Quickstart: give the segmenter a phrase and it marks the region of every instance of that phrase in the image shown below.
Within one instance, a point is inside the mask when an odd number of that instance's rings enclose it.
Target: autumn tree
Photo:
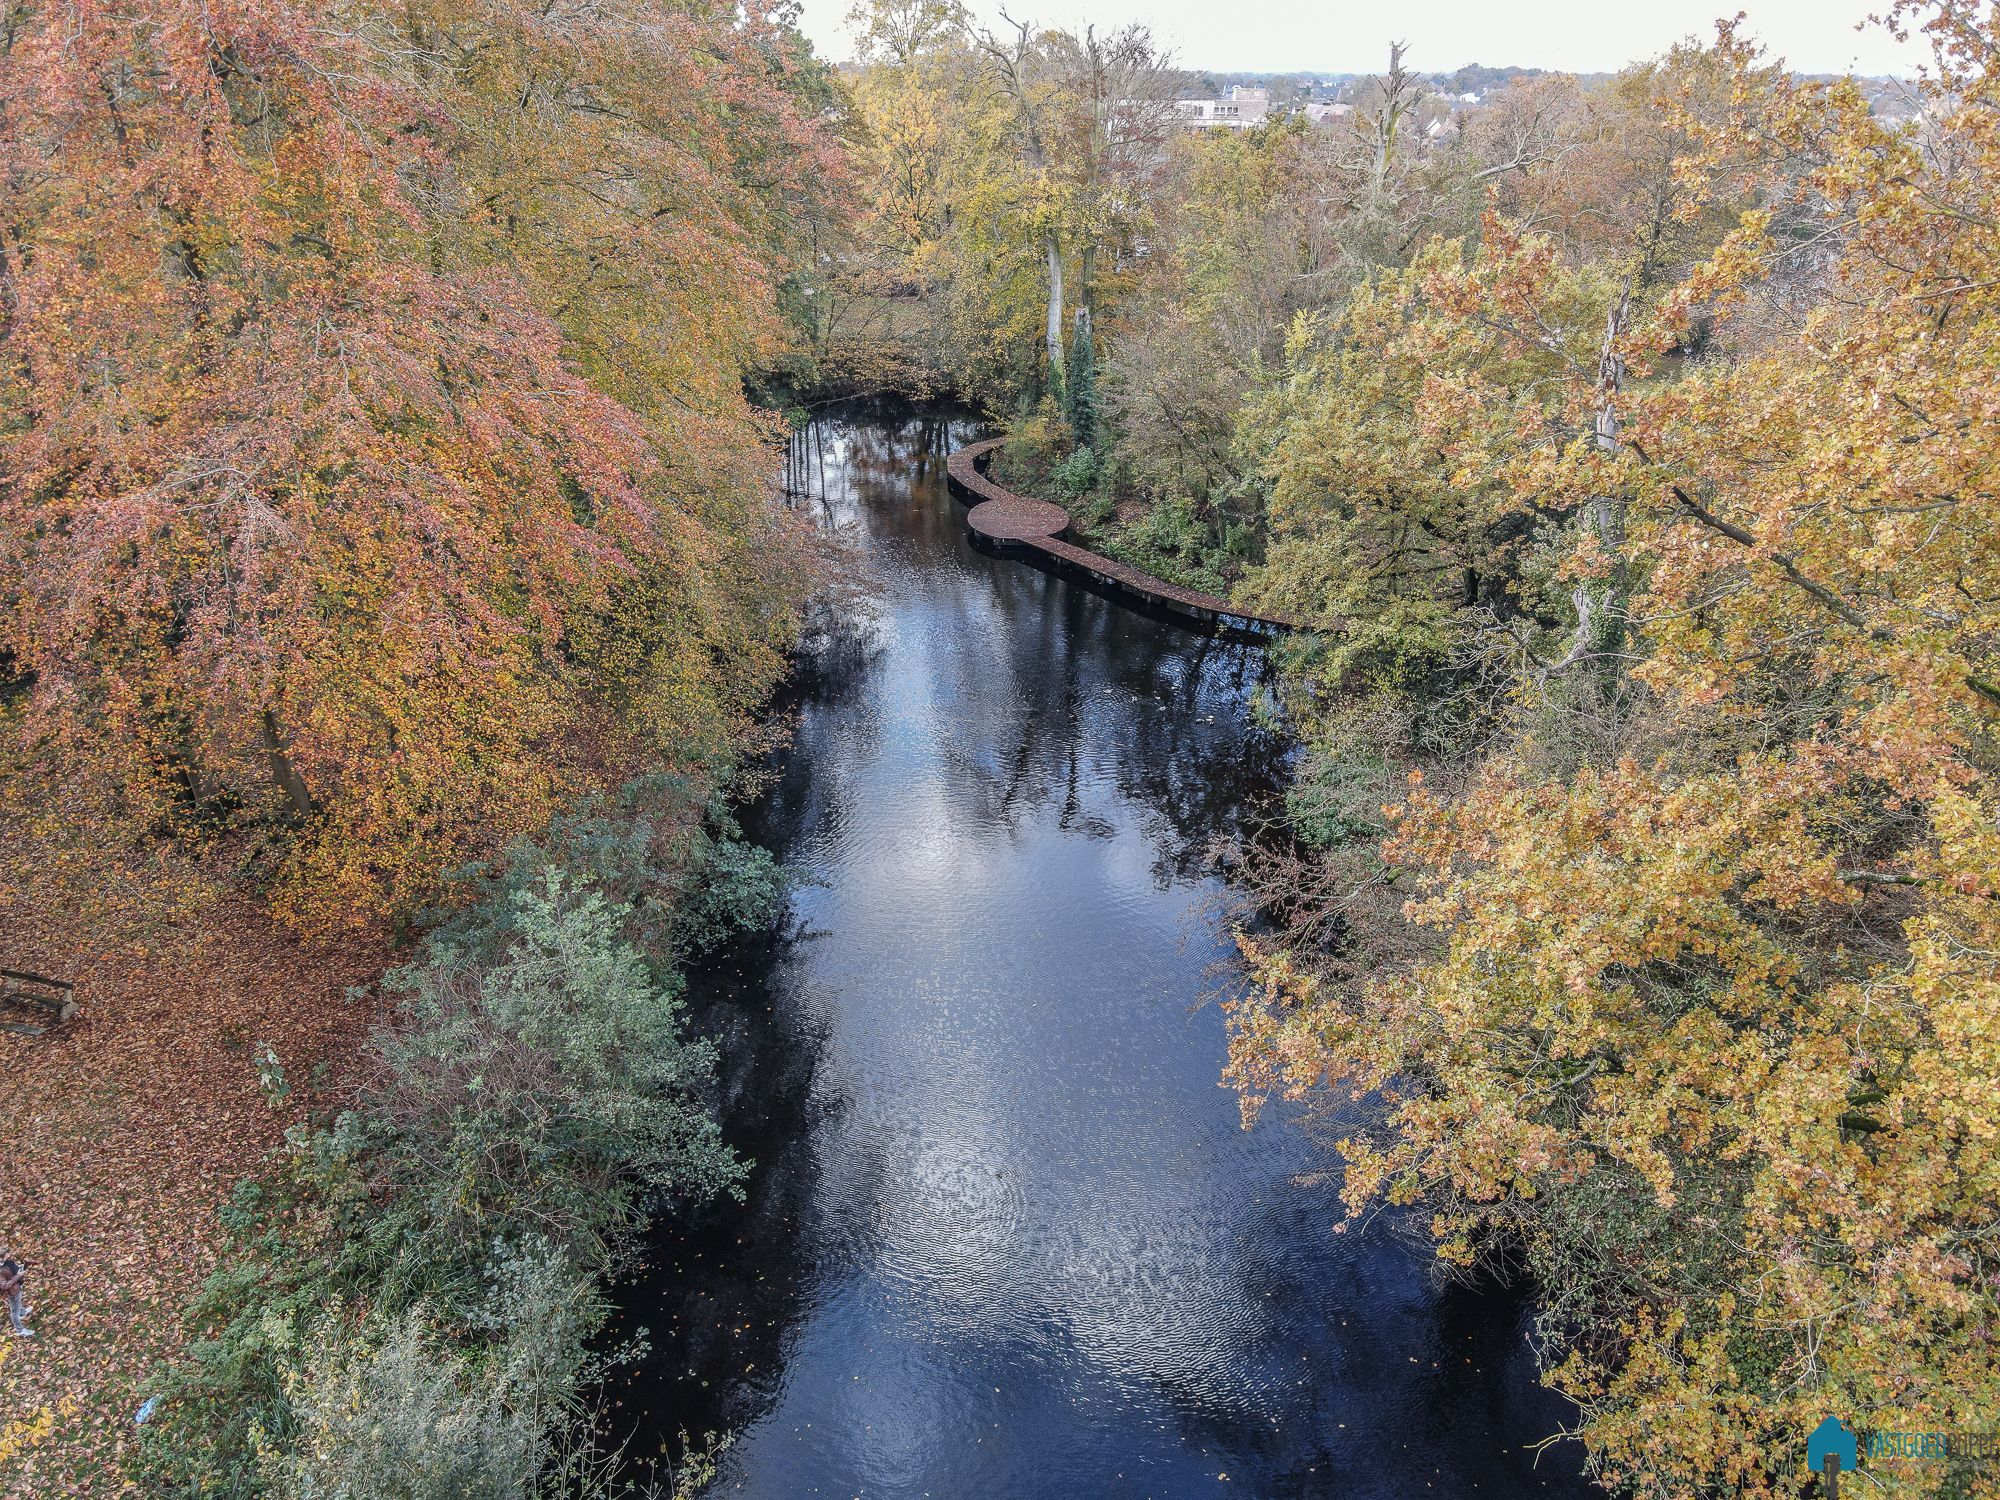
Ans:
[[[1363,86],[1351,114],[1315,124],[1296,114],[1252,131],[1188,132],[1176,143],[1154,192],[1147,260],[1123,308],[1118,333],[1105,359],[1110,441],[1122,468],[1160,512],[1185,500],[1215,546],[1233,548],[1230,566],[1242,568],[1270,541],[1270,447],[1276,431],[1255,414],[1269,411],[1280,387],[1297,390],[1287,361],[1309,359],[1341,323],[1347,299],[1373,277],[1398,272],[1438,233],[1468,234],[1476,227],[1481,180],[1456,134],[1433,137],[1425,128],[1443,118],[1397,48],[1387,73]]]
[[[1343,1142],[1348,1203],[1425,1204],[1445,1262],[1466,1268],[1521,1251],[1549,1298],[1541,1327],[1552,1381],[1580,1403],[1580,1430],[1605,1478],[1644,1494],[1794,1494],[1800,1436],[1830,1410],[1867,1429],[1977,1429],[2000,1392],[1987,1330],[1994,1316],[1997,1071],[1995,661],[2000,654],[1993,437],[2000,34],[1983,7],[1942,0],[1898,7],[1894,24],[1922,24],[1936,58],[1921,117],[1905,127],[1873,117],[1857,84],[1807,84],[1766,69],[1731,29],[1682,75],[1702,80],[1663,115],[1671,160],[1641,151],[1623,196],[1629,235],[1576,225],[1614,298],[1598,364],[1559,378],[1532,422],[1518,422],[1521,385],[1487,378],[1440,391],[1435,413],[1493,440],[1457,447],[1462,478],[1494,498],[1580,519],[1553,537],[1543,597],[1559,606],[1504,633],[1510,702],[1479,751],[1395,795],[1380,858],[1410,923],[1390,963],[1327,965],[1306,950],[1251,944],[1252,991],[1234,1013],[1236,1078],[1248,1089],[1324,1101],[1379,1092],[1386,1112]],[[1437,337],[1539,341],[1571,275],[1558,239],[1497,222],[1468,266],[1425,278]],[[1624,680],[1615,710],[1584,724],[1572,684],[1592,607],[1613,612],[1616,647],[1586,646]],[[1897,1493],[1939,1493],[1976,1476],[1893,1457],[1871,1461],[1870,1477]]]
[[[1601,271],[1540,268],[1545,278],[1534,317],[1538,340],[1520,341],[1488,321],[1451,318],[1464,272],[1459,243],[1438,241],[1404,270],[1384,273],[1351,292],[1337,313],[1302,314],[1292,329],[1281,375],[1242,414],[1239,439],[1268,487],[1269,540],[1264,565],[1246,580],[1244,593],[1271,608],[1338,624],[1314,670],[1352,689],[1437,697],[1482,631],[1531,624],[1540,604],[1522,584],[1549,512],[1518,504],[1498,469],[1525,427],[1544,427],[1554,416],[1540,404],[1569,371],[1587,368],[1594,358],[1598,315],[1611,292]]]
[[[851,318],[869,322],[887,358],[902,362],[910,385],[946,383],[976,398],[1012,389],[1028,375],[1020,346],[1031,337],[1040,302],[1037,259],[1020,253],[1010,230],[1026,192],[1004,143],[1007,117],[1003,102],[988,84],[961,7],[940,3],[887,3],[857,6],[848,17],[857,35],[857,58],[845,81],[852,103],[861,213],[852,228],[853,256],[833,267],[852,302]]]
[[[1319,200],[1319,142],[1300,124],[1257,131],[1188,132],[1174,144],[1155,207],[1148,262],[1128,297],[1105,357],[1105,405],[1118,453],[1150,492],[1184,491],[1204,498],[1225,493],[1245,475],[1236,432],[1247,385],[1265,362],[1280,358],[1293,317],[1329,298],[1327,251],[1336,225]]]
[[[0,78],[0,340],[0,551],[7,579],[6,660],[25,697],[25,730],[74,764],[111,758],[133,821],[199,839],[244,836],[275,875],[281,909],[311,926],[407,907],[448,867],[650,757],[715,764],[779,663],[791,553],[762,504],[761,424],[742,397],[742,378],[779,340],[771,294],[820,149],[782,27],[732,11],[532,13],[493,3],[343,12],[339,23],[283,3],[196,8],[162,0],[136,9],[22,10],[9,19]]]
[[[1077,346],[1089,348],[1100,289],[1100,260],[1129,254],[1148,205],[1145,184],[1160,172],[1166,141],[1174,128],[1173,89],[1177,78],[1143,26],[1129,25],[1101,38],[1096,32],[1038,31],[1030,23],[1011,21],[1007,37],[979,32],[975,41],[1012,113],[1010,139],[1030,184],[1026,226],[1045,262],[1046,315],[1043,330],[1048,377],[1057,392],[1063,389],[1065,366],[1065,313],[1073,268]]]

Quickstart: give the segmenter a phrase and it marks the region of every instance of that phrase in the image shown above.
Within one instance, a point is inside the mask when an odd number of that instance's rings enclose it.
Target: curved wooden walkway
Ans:
[[[1306,620],[1251,611],[1224,598],[1185,588],[1061,539],[1071,522],[1067,510],[1051,502],[1019,495],[988,479],[980,465],[1005,439],[991,439],[959,448],[948,457],[947,470],[950,491],[970,505],[966,521],[975,535],[995,543],[1032,549],[1081,571],[1102,584],[1209,625],[1261,634],[1311,628]]]

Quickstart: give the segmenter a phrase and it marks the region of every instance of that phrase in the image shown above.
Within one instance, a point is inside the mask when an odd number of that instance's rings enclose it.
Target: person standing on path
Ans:
[[[5,1248],[0,1248],[0,1299],[4,1301],[15,1337],[34,1337],[33,1331],[27,1327],[25,1319],[29,1310],[25,1303],[25,1271]]]

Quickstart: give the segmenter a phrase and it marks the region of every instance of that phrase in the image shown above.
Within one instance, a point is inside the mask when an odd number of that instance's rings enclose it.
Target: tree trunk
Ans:
[[[1048,266],[1048,298],[1046,336],[1046,349],[1050,370],[1051,388],[1061,394],[1064,370],[1063,337],[1064,282],[1061,254],[1055,235],[1047,232],[1043,237]]]
[[[1611,567],[1605,580],[1580,580],[1572,590],[1572,604],[1578,618],[1574,637],[1557,670],[1562,671],[1587,661],[1607,687],[1614,686],[1623,669],[1619,658],[1625,641],[1630,571],[1624,555],[1626,501],[1622,495],[1606,491],[1593,496],[1585,505],[1582,518]],[[1595,448],[1607,459],[1614,457],[1621,448],[1618,404],[1626,378],[1625,362],[1617,346],[1629,326],[1631,293],[1629,285],[1609,311],[1600,356],[1593,423]]]
[[[1600,547],[1611,563],[1612,572],[1603,589],[1602,606],[1605,614],[1602,650],[1622,650],[1629,584],[1625,552],[1626,499],[1620,494],[1604,493],[1592,498],[1589,519]],[[1601,455],[1608,460],[1621,450],[1619,404],[1626,378],[1626,365],[1618,346],[1629,325],[1631,296],[1629,288],[1609,312],[1600,355],[1598,397],[1594,420],[1594,442]]]
[[[1080,270],[1078,290],[1077,329],[1079,337],[1087,342],[1091,340],[1094,320],[1096,244],[1090,241],[1083,247],[1080,258]]]
[[[267,709],[261,715],[260,736],[267,755],[273,780],[286,795],[295,813],[301,818],[309,817],[313,811],[313,802],[305,782],[291,762],[285,748],[274,711]]]

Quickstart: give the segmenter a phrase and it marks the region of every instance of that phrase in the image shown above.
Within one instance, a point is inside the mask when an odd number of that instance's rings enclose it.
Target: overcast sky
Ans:
[[[1001,0],[1012,15],[1049,24],[1112,26],[1132,19],[1146,23],[1182,66],[1195,70],[1373,72],[1382,68],[1390,40],[1409,42],[1409,65],[1422,72],[1448,71],[1468,63],[1606,72],[1659,53],[1686,35],[1712,36],[1715,17],[1745,10],[1750,31],[1801,72],[1909,73],[1918,57],[1919,47],[1899,48],[1879,26],[1854,27],[1869,11],[1886,9],[1888,0],[1387,0],[1089,0]],[[853,0],[803,0],[803,27],[824,56],[844,61],[852,50],[843,19]],[[1002,6],[994,0],[970,0],[977,15],[990,21]]]

